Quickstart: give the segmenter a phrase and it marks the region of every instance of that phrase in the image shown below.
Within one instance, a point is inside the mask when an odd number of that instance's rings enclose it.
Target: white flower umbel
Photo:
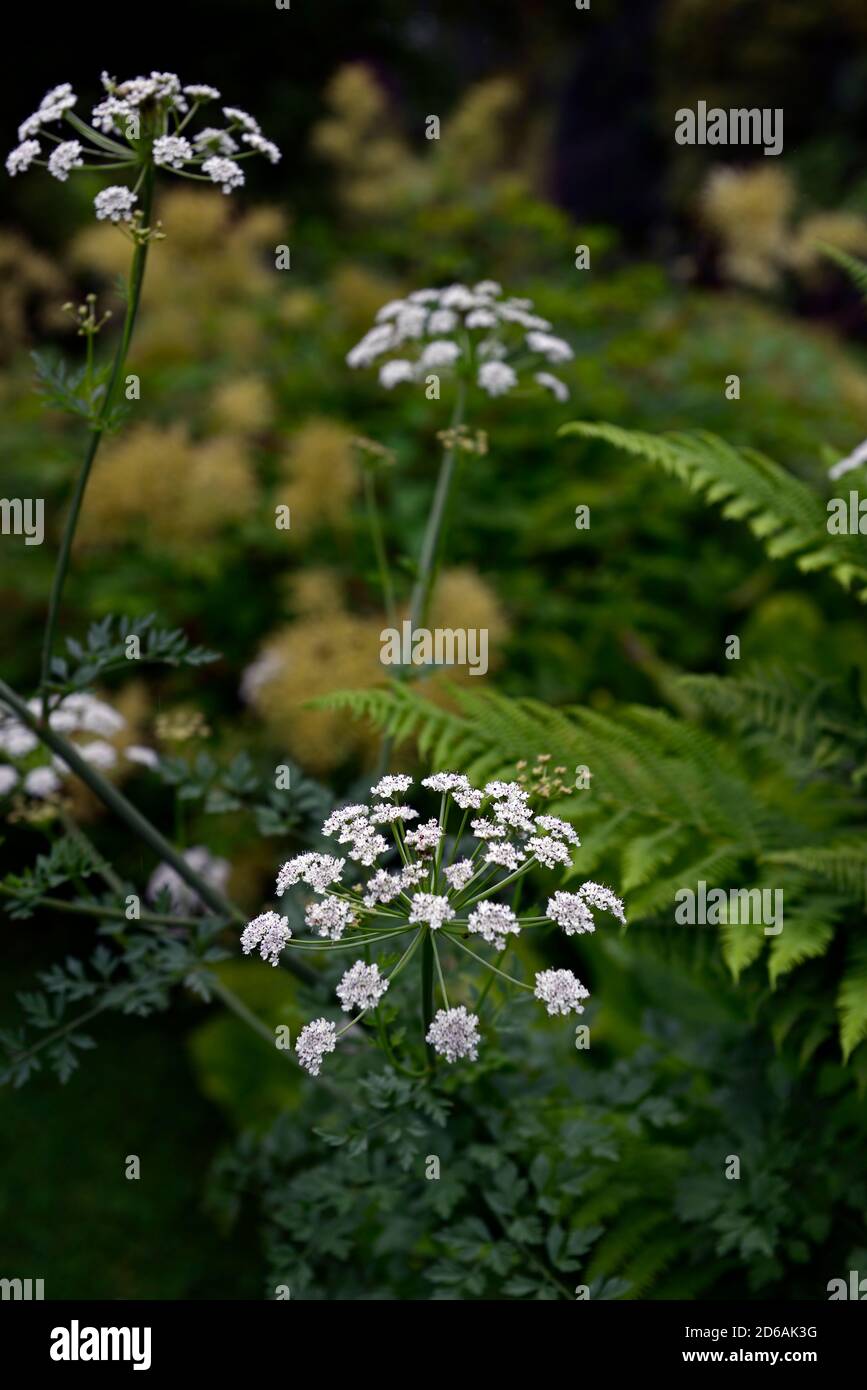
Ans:
[[[322,826],[322,835],[348,847],[344,859],[310,849],[283,864],[277,879],[278,895],[298,886],[312,890],[319,898],[305,903],[303,922],[313,939],[290,939],[288,919],[268,911],[248,924],[241,942],[272,960],[283,949],[365,952],[341,978],[336,992],[345,1013],[357,1012],[338,1033],[324,1018],[306,1026],[298,1058],[316,1075],[323,1054],[369,1010],[374,1010],[419,948],[422,964],[424,1037],[428,1060],[436,1053],[450,1061],[478,1057],[478,1015],[449,1002],[445,968],[465,956],[507,984],[543,999],[550,1013],[579,1012],[587,992],[568,970],[541,971],[532,986],[501,970],[504,953],[529,929],[557,924],[569,935],[594,931],[593,909],[608,911],[623,922],[623,905],[611,890],[587,880],[576,893],[558,891],[548,894],[546,915],[520,914],[504,895],[523,875],[564,873],[581,843],[571,823],[535,807],[538,792],[530,793],[519,783],[495,780],[477,789],[462,772],[440,771],[422,778],[422,794],[438,800],[438,814],[419,820],[419,810],[405,801],[413,781],[407,774],[387,774],[372,787],[370,803],[354,802],[332,810]],[[380,945],[390,961],[396,946],[404,952],[387,970],[369,954]],[[384,1048],[392,1054],[382,1016],[377,1031]],[[434,994],[438,984],[444,1006],[435,1014]],[[499,953],[496,964],[482,954],[488,947]]]
[[[183,85],[176,74],[154,71],[148,76],[119,81],[102,73],[103,98],[92,108],[89,124],[73,111],[78,101],[69,84],[61,84],[47,93],[37,110],[23,121],[18,130],[19,145],[6,158],[7,173],[15,177],[35,164],[45,166],[53,177],[65,182],[73,171],[128,170],[131,184],[116,184],[102,190],[94,200],[96,218],[118,224],[132,222],[148,172],[154,167],[188,178],[213,182],[227,195],[246,182],[240,160],[258,155],[275,164],[281,157],[279,149],[263,135],[255,118],[237,108],[223,107],[225,126],[204,126],[197,134],[189,128],[203,105],[220,98],[216,89],[206,84]],[[62,122],[72,126],[76,138],[64,140],[56,129]]]
[[[336,1032],[335,1025],[324,1018],[319,1018],[306,1025],[302,1030],[296,1042],[296,1053],[300,1064],[314,1077],[318,1076],[324,1056],[334,1051],[336,1046]]]
[[[479,1021],[477,1015],[470,1013],[463,1005],[450,1009],[440,1009],[431,1023],[426,1036],[426,1041],[451,1064],[465,1058],[473,1061],[477,1060],[479,1039],[478,1029]]]
[[[280,955],[292,934],[289,928],[287,919],[272,911],[267,911],[249,922],[242,933],[241,940],[242,951],[247,954],[258,948],[261,958],[275,967],[279,964]]]
[[[534,996],[545,1003],[549,1015],[565,1015],[571,1012],[583,1013],[583,1005],[581,1001],[589,997],[589,992],[571,971],[564,969],[550,969],[536,974]]]
[[[147,885],[146,896],[152,903],[165,891],[168,895],[171,911],[182,916],[203,911],[204,905],[195,890],[190,887],[173,866],[167,863],[161,863],[151,876]],[[184,852],[183,858],[196,873],[210,885],[221,892],[225,891],[231,867],[226,860],[213,856],[205,846],[195,846]]]
[[[492,397],[504,396],[525,385],[552,393],[559,402],[568,398],[569,391],[562,379],[541,368],[570,361],[575,356],[568,342],[550,333],[551,323],[534,313],[531,300],[505,297],[501,285],[489,280],[471,286],[454,284],[441,289],[416,290],[403,299],[390,301],[378,311],[376,323],[349,352],[346,361],[351,368],[365,368],[378,365],[380,384],[386,389],[415,384],[425,385],[429,374],[453,376]]]
[[[389,980],[380,975],[378,965],[374,963],[369,965],[360,959],[345,973],[337,987],[336,991],[343,1010],[348,1012],[355,1008],[365,1011],[376,1006],[389,987]]]

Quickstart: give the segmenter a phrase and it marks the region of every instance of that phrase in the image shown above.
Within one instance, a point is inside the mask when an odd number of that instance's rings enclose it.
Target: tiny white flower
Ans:
[[[11,151],[6,160],[6,169],[9,175],[13,177],[27,170],[35,159],[41,155],[41,147],[37,140],[29,138],[24,140],[16,148]]]
[[[538,862],[549,868],[554,868],[557,864],[570,865],[572,861],[569,847],[560,840],[550,837],[530,837],[526,843],[526,850],[535,856]]]
[[[549,1015],[566,1015],[571,1012],[581,1014],[584,1010],[581,1001],[589,997],[589,992],[571,971],[564,969],[551,969],[536,973],[534,996],[545,1003]]]
[[[447,897],[428,893],[417,893],[412,896],[409,918],[410,924],[428,924],[432,930],[438,930],[444,923],[454,918],[455,913]]]
[[[441,291],[439,299],[440,307],[447,309],[456,309],[462,312],[473,309],[477,303],[476,298],[466,285],[455,284]]]
[[[497,323],[497,318],[494,312],[485,308],[474,309],[474,310],[468,314],[465,320],[465,324],[467,328],[472,330],[481,329],[489,329],[495,327]]]
[[[560,379],[549,373],[543,372],[535,373],[534,379],[536,383],[552,393],[559,402],[564,402],[569,399],[570,392],[568,387]]]
[[[379,903],[386,904],[394,900],[401,892],[403,888],[402,876],[391,874],[385,870],[378,870],[370,879],[364,889],[363,900],[366,907],[373,907]]]
[[[288,919],[272,911],[268,911],[252,919],[246,926],[240,938],[243,954],[249,954],[258,947],[262,960],[275,967],[279,964],[280,956],[292,934],[288,926]]]
[[[0,765],[0,796],[5,796],[18,782],[18,775],[14,768],[7,765]]]
[[[42,766],[30,770],[24,777],[23,786],[28,795],[41,799],[50,797],[60,789],[60,780],[54,769],[49,766]]]
[[[343,1010],[348,1012],[355,1008],[365,1010],[376,1007],[389,987],[389,979],[380,976],[378,964],[366,964],[363,960],[359,960],[344,974],[336,989]]]
[[[274,143],[257,133],[248,132],[241,136],[242,141],[264,156],[273,164],[278,163],[282,157],[279,149]]]
[[[590,933],[595,931],[595,923],[591,912],[583,897],[576,894],[558,891],[549,899],[546,910],[547,917],[565,930],[567,935]]]
[[[591,906],[612,913],[624,926],[626,923],[624,904],[610,889],[591,881],[587,881],[581,885],[579,892]]]
[[[217,100],[221,97],[219,91],[213,87],[206,84],[192,84],[184,86],[183,90],[185,95],[198,102],[210,100]]]
[[[508,393],[518,384],[518,379],[514,369],[504,362],[491,361],[482,363],[478,373],[478,385],[492,397],[496,397]]]
[[[395,385],[405,382],[411,382],[415,380],[415,369],[413,363],[405,359],[393,359],[383,364],[380,369],[379,378],[380,384],[385,388],[391,390]]]
[[[462,1058],[476,1061],[479,1041],[477,1015],[468,1012],[463,1005],[449,1010],[440,1009],[431,1023],[425,1040],[431,1044],[439,1055],[444,1056],[450,1064]]]
[[[398,820],[407,821],[417,819],[419,813],[409,806],[390,803],[382,803],[372,807],[370,811],[370,822],[375,825],[392,823]]]
[[[512,871],[516,871],[525,858],[523,853],[519,851],[510,843],[502,841],[495,841],[488,844],[484,859],[485,863],[498,865]]]
[[[436,819],[432,818],[425,823],[421,824],[414,830],[407,833],[406,837],[406,843],[416,849],[419,854],[428,854],[437,848],[442,838],[442,831]]]
[[[502,839],[506,837],[506,830],[503,825],[485,818],[477,818],[471,822],[471,828],[475,837],[481,840]]]
[[[223,107],[223,115],[231,122],[243,128],[247,133],[254,134],[261,134],[261,129],[257,120],[248,113],[239,108],[229,107]]]
[[[453,891],[459,892],[466,886],[473,877],[475,872],[475,867],[471,859],[463,859],[445,868],[444,875]]]
[[[203,162],[202,171],[216,184],[220,185],[223,193],[228,196],[235,188],[243,186],[245,182],[245,175],[240,166],[230,158],[214,155]]]
[[[339,881],[346,860],[314,852],[305,852],[284,864],[278,874],[276,888],[277,896],[282,896],[286,889],[302,881],[319,893],[324,894],[333,883]]]
[[[94,204],[97,220],[109,220],[114,223],[131,220],[134,205],[138,198],[128,187],[116,185],[105,189],[96,195]]]
[[[536,826],[546,830],[557,838],[563,839],[576,847],[580,846],[580,840],[572,825],[562,819],[548,815],[540,815],[535,818]]]
[[[357,921],[350,903],[327,894],[320,901],[309,904],[305,913],[305,925],[317,929],[319,936],[336,941],[341,939],[346,928],[356,925]]]
[[[448,339],[437,339],[428,344],[423,351],[419,360],[419,366],[424,369],[433,368],[450,367],[461,357],[461,350],[458,344]]]
[[[319,1018],[306,1025],[302,1030],[296,1042],[296,1052],[300,1064],[313,1076],[318,1076],[324,1056],[336,1049],[336,1034],[335,1025],[324,1018]]]
[[[423,307],[415,305],[407,305],[396,314],[394,324],[395,342],[400,343],[404,341],[422,338],[427,318],[427,312]]]
[[[214,127],[206,127],[194,136],[193,141],[196,148],[200,153],[205,150],[228,156],[236,152],[239,148],[238,144],[228,132]]]
[[[552,364],[560,363],[572,360],[574,354],[569,344],[564,340],[544,332],[533,331],[526,334],[526,342],[531,351],[541,354]]]
[[[168,135],[157,138],[154,142],[153,147],[154,162],[158,165],[175,169],[182,168],[184,164],[193,158],[194,152],[189,140],[182,136]]]
[[[427,333],[431,336],[437,336],[446,335],[454,331],[459,322],[458,316],[451,309],[439,309],[431,312],[427,325]]]
[[[94,766],[105,769],[113,768],[117,761],[117,750],[110,744],[103,740],[94,740],[78,746],[78,751],[85,760]]]
[[[159,757],[155,750],[143,745],[130,745],[124,751],[124,755],[128,761],[151,769],[159,766]]]
[[[54,147],[48,161],[48,172],[60,181],[65,182],[73,169],[83,167],[83,148],[79,140],[70,140],[62,143]]]
[[[387,774],[376,784],[370,789],[372,795],[382,798],[386,798],[397,793],[404,794],[412,784],[413,778],[406,774]]]
[[[512,909],[506,904],[483,901],[470,914],[468,920],[469,932],[480,935],[499,950],[504,950],[508,936],[520,934],[520,926]]]

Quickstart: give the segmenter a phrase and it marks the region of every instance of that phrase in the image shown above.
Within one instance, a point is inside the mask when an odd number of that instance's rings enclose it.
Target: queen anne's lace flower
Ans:
[[[55,146],[48,160],[48,167],[49,173],[60,181],[65,182],[73,169],[83,167],[83,148],[79,140],[69,140]]]
[[[313,1076],[318,1076],[324,1056],[334,1051],[336,1046],[336,1034],[335,1025],[324,1018],[319,1018],[306,1025],[302,1030],[296,1042],[296,1052],[300,1064]]]
[[[562,927],[567,935],[589,933],[595,931],[595,923],[591,912],[583,898],[576,894],[558,891],[549,899],[546,910],[547,916],[558,925]]]
[[[465,1057],[475,1062],[478,1054],[478,1016],[468,1012],[463,1005],[448,1010],[440,1009],[431,1023],[425,1040],[434,1047],[435,1051],[451,1063]]]
[[[535,974],[535,997],[544,1002],[549,1015],[565,1015],[571,1012],[583,1013],[583,1005],[580,1001],[589,997],[589,992],[571,971],[564,969],[551,969]]]
[[[455,891],[459,892],[467,885],[474,876],[475,869],[471,859],[464,859],[444,869],[444,875],[451,888]]]
[[[365,1010],[375,1008],[389,987],[388,979],[380,976],[378,964],[368,964],[360,959],[345,973],[337,987],[336,991],[344,1011],[350,1011],[354,1008]]]
[[[119,82],[105,72],[101,76],[105,96],[91,109],[91,129],[112,140],[112,168],[128,167],[133,176],[142,168],[143,159],[152,159],[154,165],[184,176],[209,178],[227,194],[245,183],[245,174],[235,158],[258,155],[275,164],[281,157],[278,147],[264,137],[256,119],[237,108],[225,107],[227,129],[208,126],[198,132],[181,133],[201,103],[218,99],[217,89],[203,83],[183,86],[175,73],[152,71],[149,77],[138,77]],[[78,101],[69,84],[61,84],[47,93],[38,109],[19,126],[19,145],[6,159],[7,172],[13,176],[25,171],[34,161],[43,162],[39,137],[46,128],[64,119]],[[82,168],[97,171],[105,166],[106,146],[98,134],[89,143],[78,120],[74,128],[83,138],[58,142],[46,161],[49,173],[65,183],[72,171]],[[119,223],[133,221],[137,196],[131,188],[116,184],[97,195],[94,203],[97,219]]]
[[[178,169],[194,157],[193,148],[187,138],[171,135],[166,135],[155,140],[153,146],[153,152],[155,163],[162,166]]]
[[[278,874],[276,889],[277,895],[282,896],[286,889],[302,881],[319,893],[325,893],[332,884],[339,881],[346,860],[314,852],[305,852],[284,864]]]
[[[305,922],[309,927],[317,929],[319,936],[337,941],[341,939],[346,928],[355,924],[357,920],[351,904],[341,899],[329,895],[321,901],[309,904],[305,913]]]
[[[419,812],[403,800],[413,780],[406,774],[385,775],[370,789],[375,801],[338,806],[326,819],[321,832],[347,846],[345,859],[309,850],[286,862],[278,874],[277,894],[303,882],[320,896],[305,906],[304,924],[338,950],[348,943],[369,949],[381,942],[395,964],[387,976],[372,959],[357,960],[340,981],[336,991],[344,1012],[376,1009],[392,980],[423,945],[441,988],[444,1005],[428,1028],[425,1040],[449,1061],[478,1056],[478,1018],[463,1006],[450,1008],[443,968],[467,936],[480,938],[500,952],[524,929],[543,924],[545,916],[520,917],[512,905],[496,895],[524,873],[568,866],[580,840],[569,822],[547,814],[535,814],[532,795],[520,783],[495,780],[478,790],[463,773],[440,771],[422,778],[424,793],[440,797],[439,813],[406,832],[404,828]],[[623,904],[609,889],[588,881],[576,893],[554,892],[547,902],[547,919],[562,926],[567,935],[594,931],[593,907],[623,918]],[[538,972],[533,991],[551,1013],[581,1012],[587,991],[568,969]],[[275,959],[283,945],[291,949],[287,919],[268,911],[249,923],[242,940],[245,950],[258,946],[264,958]],[[316,1075],[324,1053],[333,1049],[337,1039],[333,1025],[322,1018],[307,1026],[297,1046],[301,1062]],[[384,327],[407,317],[406,300],[382,310]],[[455,291],[449,312],[459,313],[466,299]],[[464,951],[485,967],[494,965],[466,947]],[[9,733],[0,723],[0,750]],[[453,860],[474,839],[472,852]],[[341,879],[346,863],[351,864],[346,886]],[[530,312],[518,301],[512,307],[523,315]],[[374,869],[368,876],[360,875],[356,865]],[[388,854],[384,867],[374,867],[374,861]],[[533,990],[519,980],[511,980],[516,987]],[[479,812],[468,827],[470,809]],[[428,301],[410,301],[415,310]]]
[[[242,934],[241,941],[242,950],[246,955],[258,948],[262,959],[275,967],[279,964],[280,955],[292,934],[289,928],[287,919],[272,911],[268,911],[249,921]]]
[[[442,831],[436,819],[432,818],[425,823],[420,825],[417,829],[406,834],[406,843],[420,854],[428,854],[437,848],[442,838]]]
[[[11,151],[6,160],[6,169],[10,176],[14,176],[27,170],[34,160],[38,158],[41,152],[40,143],[34,139],[25,139],[21,144]]]
[[[205,906],[198,894],[170,863],[161,863],[150,877],[145,894],[150,902],[156,901],[162,892],[167,893],[171,911],[180,915],[202,912]],[[184,852],[183,858],[194,872],[213,888],[221,892],[225,890],[229,878],[230,866],[227,860],[212,855],[205,846],[194,846]]]
[[[626,921],[623,901],[615,896],[613,892],[607,888],[588,880],[580,886],[579,892],[591,906],[612,913],[624,926]]]
[[[370,789],[373,796],[384,798],[397,794],[404,794],[412,784],[413,778],[406,774],[388,774],[381,778],[379,782]]]
[[[488,942],[495,945],[498,950],[504,949],[508,935],[519,935],[520,926],[513,910],[507,904],[482,901],[469,915],[468,926],[471,933],[479,934]]]
[[[455,914],[454,910],[449,902],[448,897],[429,893],[417,893],[412,896],[409,917],[410,923],[424,923],[429,925],[433,931],[441,928],[444,923],[454,918]]]
[[[122,185],[113,185],[103,190],[97,194],[94,200],[95,213],[98,220],[109,220],[115,223],[122,221],[130,221],[132,216],[137,197],[131,190]]]
[[[571,865],[571,854],[568,846],[556,838],[550,837],[532,837],[527,840],[526,845],[527,852],[533,854],[539,862],[552,869],[556,864]]]
[[[18,774],[15,769],[8,765],[0,765],[0,796],[6,796],[17,783],[19,779]]]
[[[471,287],[460,284],[412,292],[406,299],[391,300],[378,311],[375,324],[349,352],[345,361],[352,368],[370,367],[379,361],[379,382],[388,391],[403,384],[423,383],[431,372],[456,374],[474,383],[491,397],[507,394],[518,386],[528,353],[538,364],[569,361],[574,355],[568,343],[550,333],[551,323],[534,313],[531,300],[506,298],[497,282],[486,280]],[[569,396],[564,382],[547,371],[536,371],[529,379],[561,400]]]
[[[222,192],[226,195],[230,194],[235,188],[243,186],[245,182],[245,175],[240,166],[233,159],[219,155],[213,155],[204,161],[202,165],[202,172],[216,184],[220,185]]]

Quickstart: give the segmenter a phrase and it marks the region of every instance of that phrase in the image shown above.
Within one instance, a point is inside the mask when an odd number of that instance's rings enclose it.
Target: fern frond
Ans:
[[[842,587],[853,590],[861,601],[867,602],[867,549],[859,536],[829,536],[826,505],[812,490],[781,466],[754,450],[734,446],[707,432],[670,433],[658,435],[628,430],[602,422],[575,421],[561,427],[560,434],[600,440],[626,452],[645,459],[686,484],[691,490],[703,494],[709,503],[720,504],[725,518],[746,521],[772,559],[793,558],[802,570],[827,570]]]
[[[867,946],[860,944],[852,953],[850,963],[841,981],[837,997],[837,1007],[840,1024],[840,1039],[844,1060],[848,1060],[854,1050],[867,1036]]]
[[[807,846],[785,851],[770,852],[764,855],[764,862],[792,867],[814,876],[819,876],[830,881],[840,893],[867,903],[867,843],[863,839],[856,842],[813,847]]]
[[[827,243],[819,243],[819,249],[827,257],[833,261],[843,270],[859,291],[867,304],[867,263],[864,262],[839,248]]]

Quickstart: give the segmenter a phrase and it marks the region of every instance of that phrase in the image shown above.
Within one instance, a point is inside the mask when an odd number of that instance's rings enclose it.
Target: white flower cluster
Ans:
[[[126,718],[108,703],[87,692],[75,692],[65,697],[49,714],[50,729],[70,738],[80,756],[94,767],[107,772],[116,767],[122,754],[109,740],[126,729]],[[0,798],[18,787],[28,796],[44,800],[56,795],[71,772],[64,760],[55,754],[46,762],[38,736],[23,722],[12,715],[0,718],[0,752],[8,761],[0,763]],[[155,750],[142,746],[130,745],[122,753],[128,762],[154,766],[158,760]],[[42,701],[35,698],[28,701],[28,709],[35,718],[41,717]]]
[[[263,961],[268,962],[275,967],[279,964],[280,956],[292,934],[288,926],[288,920],[275,912],[269,911],[260,915],[247,924],[241,938],[242,951],[247,955],[257,948]]]
[[[109,158],[113,167],[128,165],[139,177],[134,188],[119,184],[103,189],[95,198],[96,218],[117,223],[131,221],[137,201],[139,180],[148,162],[177,174],[208,179],[227,195],[246,182],[240,160],[259,154],[275,164],[282,157],[278,148],[265,138],[255,117],[237,107],[222,107],[225,128],[207,126],[192,135],[188,126],[202,104],[220,100],[220,92],[206,84],[183,85],[177,74],[153,72],[148,76],[118,82],[104,72],[101,78],[105,96],[92,110],[90,126],[71,113],[78,100],[68,83],[48,91],[38,109],[22,123],[18,130],[19,144],[7,157],[6,168],[11,177],[24,172],[34,163],[46,165],[51,175],[64,183],[74,169],[98,170]],[[51,128],[67,118],[82,139],[64,140]]]
[[[431,373],[453,372],[472,382],[491,397],[507,394],[520,385],[520,373],[530,371],[534,383],[564,402],[570,393],[564,382],[545,368],[569,362],[574,354],[567,342],[551,333],[552,324],[535,313],[532,300],[504,296],[501,285],[488,279],[471,287],[455,283],[443,289],[422,289],[386,304],[378,312],[375,324],[346,357],[350,368],[363,368],[379,363],[379,383],[389,390],[400,384],[424,382]]]
[[[500,952],[522,931],[522,920],[508,903],[494,900],[498,890],[535,866],[553,870],[568,866],[579,839],[572,825],[558,817],[533,812],[530,795],[519,783],[494,780],[479,790],[462,773],[438,772],[422,779],[421,787],[440,796],[440,815],[421,822],[417,811],[403,801],[414,780],[406,774],[387,774],[371,788],[372,803],[352,803],[335,809],[324,822],[321,833],[345,849],[345,858],[309,850],[284,863],[277,877],[277,895],[302,884],[318,896],[305,907],[304,924],[324,939],[323,949],[342,949],[355,939],[360,945],[411,934],[415,944],[420,933],[460,944],[462,937],[476,936]],[[586,881],[576,893],[556,892],[548,900],[547,917],[526,919],[533,925],[555,922],[569,935],[595,930],[592,909],[605,910],[625,922],[623,904],[608,888]],[[463,1007],[450,1008],[447,1001],[429,1026],[425,1041],[450,1062],[477,1058],[478,1018]],[[336,991],[343,1011],[376,1009],[390,983],[375,963],[359,959],[344,974]],[[588,992],[569,970],[553,970],[537,973],[534,993],[552,1013],[580,1012]],[[272,911],[253,919],[241,938],[245,952],[258,947],[263,957],[275,961],[290,938],[287,919]],[[324,1054],[333,1050],[338,1037],[334,1025],[321,1018],[305,1028],[295,1049],[302,1065],[317,1076]],[[348,861],[373,870],[365,883],[344,884],[343,873]],[[460,828],[449,840],[449,815],[453,805],[461,813]],[[471,838],[476,847],[459,859],[454,856]],[[412,943],[394,971],[412,952]],[[391,862],[378,864],[388,854]]]
[[[161,863],[150,877],[146,891],[147,900],[154,903],[163,892],[167,893],[171,912],[183,916],[189,915],[203,911],[205,906],[200,897],[171,864]],[[222,893],[226,888],[231,866],[227,860],[214,856],[205,846],[195,846],[183,852],[183,859],[206,883]],[[251,922],[245,930],[246,941],[251,941],[256,933],[255,924]],[[265,917],[274,918],[277,914],[269,913],[255,920],[261,924]],[[263,959],[267,958],[264,948],[262,952]],[[244,951],[251,949],[245,945]]]

